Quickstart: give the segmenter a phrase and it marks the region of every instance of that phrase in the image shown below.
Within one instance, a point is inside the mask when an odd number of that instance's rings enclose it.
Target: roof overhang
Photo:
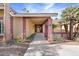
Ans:
[[[14,17],[54,17],[58,15],[58,13],[19,13],[15,14],[10,14]]]
[[[4,9],[4,4],[2,3],[0,3],[0,9]]]

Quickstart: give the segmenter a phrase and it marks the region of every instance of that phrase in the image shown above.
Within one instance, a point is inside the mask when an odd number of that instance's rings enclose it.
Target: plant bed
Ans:
[[[23,42],[22,39],[15,39],[8,41],[7,41],[5,45],[1,44],[0,47],[0,56],[23,56],[27,49],[28,49],[29,45],[29,44],[33,39],[35,34],[33,34],[31,35],[25,39],[24,40]]]
[[[27,50],[29,46],[29,42],[19,43],[18,44],[15,40],[14,42],[14,38],[13,40],[7,42],[5,45],[0,42],[1,43],[0,48],[0,56],[23,56],[26,51]]]

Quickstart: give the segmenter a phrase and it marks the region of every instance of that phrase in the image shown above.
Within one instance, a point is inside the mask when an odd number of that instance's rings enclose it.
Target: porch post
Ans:
[[[11,28],[12,28],[11,25],[12,21],[11,23],[12,20],[11,19],[10,20],[11,16],[9,13],[9,4],[5,3],[4,6],[4,37],[3,41],[5,42],[6,41],[10,41],[8,40],[12,39],[12,35]]]
[[[23,17],[23,40],[26,36],[26,17]]]
[[[46,38],[47,40],[48,38],[48,25],[46,21],[45,26],[45,34],[44,34]]]
[[[48,41],[49,43],[53,43],[52,31],[52,19],[50,18],[48,18]]]
[[[11,39],[13,39],[13,18],[14,17],[10,16],[10,29],[11,35]]]

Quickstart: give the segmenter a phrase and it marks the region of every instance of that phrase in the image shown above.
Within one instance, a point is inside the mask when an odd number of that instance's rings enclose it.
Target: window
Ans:
[[[0,35],[2,35],[4,31],[3,24],[3,20],[0,20]]]

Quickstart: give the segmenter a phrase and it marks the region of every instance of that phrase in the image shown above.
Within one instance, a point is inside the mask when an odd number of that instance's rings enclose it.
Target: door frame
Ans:
[[[37,34],[37,26],[40,26],[41,28],[40,33],[43,33],[43,26],[39,24],[35,24],[35,31]]]

